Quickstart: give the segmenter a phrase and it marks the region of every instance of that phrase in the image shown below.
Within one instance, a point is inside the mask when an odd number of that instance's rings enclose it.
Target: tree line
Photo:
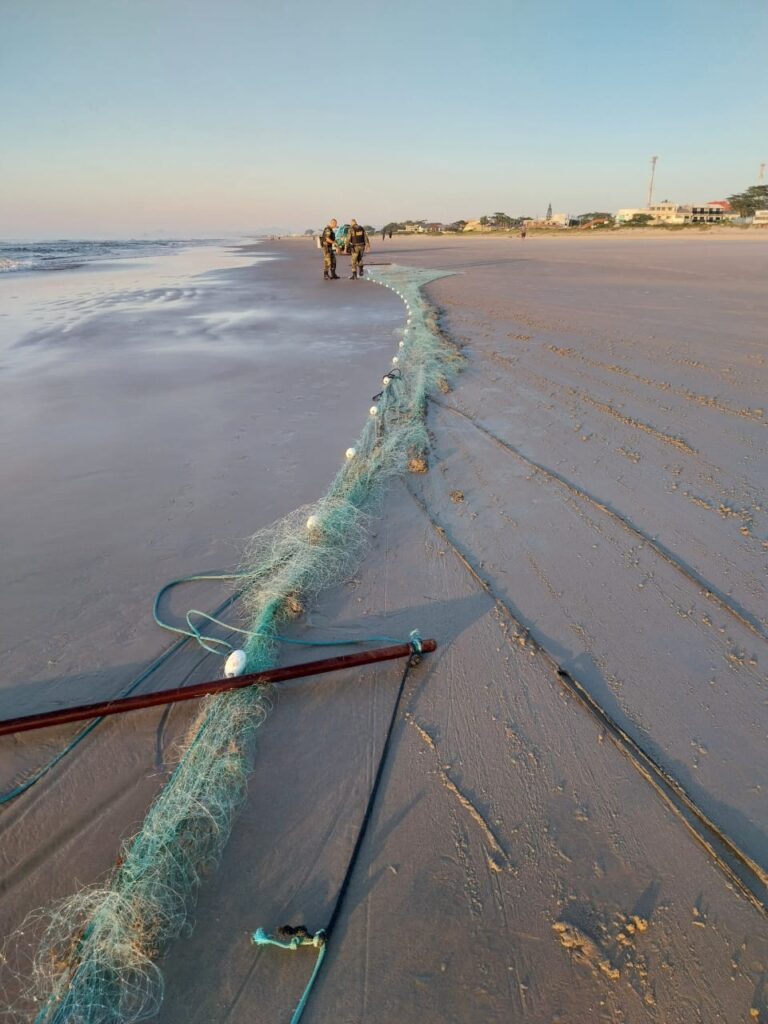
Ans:
[[[753,216],[757,210],[768,209],[768,185],[756,185],[748,188],[743,192],[729,196],[728,199],[733,211],[743,218]]]

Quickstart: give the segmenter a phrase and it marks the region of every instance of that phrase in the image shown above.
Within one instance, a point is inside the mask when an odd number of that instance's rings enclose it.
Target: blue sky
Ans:
[[[656,197],[688,202],[714,199],[755,182],[760,161],[768,159],[765,40],[768,36],[768,7],[763,0],[653,0],[643,3],[548,0],[387,0],[287,0],[281,5],[263,0],[1,0],[0,83],[5,100],[0,115],[0,237],[239,234],[274,225],[301,229],[322,224],[330,215],[375,223],[409,217],[448,220],[502,210],[511,214],[543,214],[548,204],[567,213],[643,204],[651,155],[659,154]]]

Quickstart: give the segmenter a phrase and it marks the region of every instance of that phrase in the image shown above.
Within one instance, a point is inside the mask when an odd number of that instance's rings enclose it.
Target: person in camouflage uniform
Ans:
[[[323,254],[324,279],[338,279],[336,272],[336,239],[335,230],[337,226],[337,220],[333,217],[323,230],[320,239],[320,244]]]
[[[351,254],[351,272],[350,279],[355,279],[363,276],[363,257],[366,249],[370,248],[370,244],[369,239],[365,230],[362,226],[358,225],[355,219],[351,219],[348,237],[348,242]]]

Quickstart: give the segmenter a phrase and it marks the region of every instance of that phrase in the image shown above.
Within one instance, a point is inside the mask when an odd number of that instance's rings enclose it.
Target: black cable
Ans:
[[[333,910],[325,929],[326,935],[330,938],[332,930],[337,922],[369,825],[386,763],[395,723],[397,718],[409,671],[421,659],[416,653],[408,659],[400,683],[372,787],[353,850],[343,879],[338,892]]]
[[[409,658],[402,675],[383,744],[376,772],[354,846],[342,879],[327,926],[312,935],[303,924],[297,927],[286,925],[277,930],[278,944],[295,941],[297,945],[313,945],[321,951],[310,981],[294,1014],[293,1020],[298,1020],[307,1004],[313,989],[314,982],[320,968],[325,948],[338,921],[349,886],[369,827],[388,756],[395,723],[397,720],[409,672],[420,660],[420,645],[417,637],[413,641],[414,652]],[[262,932],[260,928],[253,938]]]

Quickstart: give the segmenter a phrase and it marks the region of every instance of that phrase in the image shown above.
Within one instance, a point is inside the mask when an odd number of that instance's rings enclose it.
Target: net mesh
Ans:
[[[23,989],[11,1012],[13,1019],[48,1024],[128,1024],[155,1016],[162,1001],[163,980],[155,962],[168,943],[183,932],[201,882],[215,867],[228,838],[235,813],[243,801],[253,753],[253,735],[270,710],[270,693],[258,687],[204,699],[173,773],[151,807],[138,834],[123,844],[117,867],[103,884],[85,889],[50,908],[31,914],[11,941],[15,986]],[[347,578],[365,548],[368,523],[387,480],[424,460],[428,441],[425,425],[426,396],[435,388],[445,389],[461,358],[439,332],[435,312],[422,294],[422,286],[444,274],[394,266],[371,269],[368,276],[401,294],[409,313],[406,325],[399,333],[398,366],[385,374],[369,419],[325,496],[254,535],[246,549],[239,583],[252,632],[245,646],[250,673],[275,665],[278,625],[295,615],[324,588]]]

